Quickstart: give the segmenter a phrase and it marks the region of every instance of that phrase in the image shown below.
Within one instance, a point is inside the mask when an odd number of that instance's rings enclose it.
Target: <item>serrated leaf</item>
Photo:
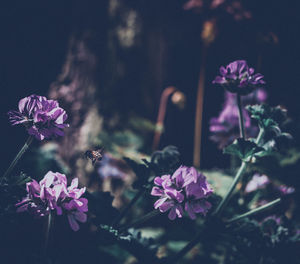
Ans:
[[[265,144],[261,146],[263,150],[258,152],[254,154],[256,158],[257,157],[264,157],[272,154],[276,148],[276,145],[274,140],[270,140],[265,143]]]
[[[253,119],[257,120],[260,127],[266,130],[274,132],[276,136],[278,136],[282,134],[280,126],[281,126],[284,121],[286,121],[287,117],[287,113],[286,109],[282,108],[281,106],[271,107],[265,104],[261,104],[263,105],[251,105],[246,107],[250,114]]]
[[[249,140],[245,140],[240,138],[238,139],[237,139],[230,145],[225,148],[224,151],[225,154],[229,154],[237,156],[242,160],[246,162],[250,161],[253,156],[257,153],[264,151],[264,149],[263,148],[258,146],[255,142]]]

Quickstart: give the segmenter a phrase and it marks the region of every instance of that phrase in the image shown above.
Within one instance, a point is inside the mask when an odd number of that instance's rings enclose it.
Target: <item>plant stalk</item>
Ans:
[[[235,217],[225,222],[228,223],[233,223],[242,219],[246,217],[248,217],[254,215],[270,208],[280,203],[281,201],[281,199],[279,198],[262,206],[249,211],[241,215]]]
[[[237,102],[239,113],[239,123],[240,133],[240,137],[244,139],[244,140],[246,139],[245,132],[244,123],[244,119],[242,109],[241,97],[238,93],[237,96]]]
[[[215,216],[219,215],[227,204],[232,194],[235,189],[235,188],[241,177],[244,173],[247,168],[247,163],[243,161],[232,183],[229,190],[216,209],[214,213]]]
[[[25,143],[19,152],[11,163],[7,170],[6,171],[3,175],[0,181],[0,185],[2,183],[3,179],[7,178],[10,175],[17,163],[29,147],[33,140],[33,137],[31,136],[29,136]]]
[[[50,214],[48,216],[46,226],[45,235],[44,252],[44,256],[47,257],[48,255],[49,248],[50,242],[51,230],[53,225],[54,217],[52,212],[50,210]]]
[[[113,227],[116,227],[122,219],[129,211],[131,208],[139,199],[145,192],[146,191],[145,189],[141,189],[134,197],[130,202],[120,213],[115,219],[112,224]]]
[[[205,67],[207,54],[208,50],[208,46],[207,45],[203,45],[202,50],[201,62],[199,76],[197,93],[196,104],[195,120],[194,137],[194,145],[193,162],[193,166],[197,168],[200,168],[201,156],[201,150],[202,134],[202,130],[203,108],[204,92],[205,84]]]
[[[161,212],[158,210],[154,210],[149,213],[145,215],[139,219],[128,225],[122,226],[120,228],[120,232],[123,232],[130,228],[135,227],[141,224],[158,215]]]

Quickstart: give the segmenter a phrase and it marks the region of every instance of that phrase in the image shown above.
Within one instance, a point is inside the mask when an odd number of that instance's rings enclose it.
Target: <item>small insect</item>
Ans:
[[[102,157],[102,154],[103,148],[99,148],[101,149],[93,150],[87,150],[84,155],[85,155],[86,159],[90,159],[91,160],[93,165],[98,161],[101,161]]]

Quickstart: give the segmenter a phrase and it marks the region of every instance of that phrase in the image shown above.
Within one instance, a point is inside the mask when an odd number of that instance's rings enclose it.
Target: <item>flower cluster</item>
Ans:
[[[260,88],[265,82],[263,79],[263,75],[259,73],[254,74],[254,69],[249,67],[248,66],[246,60],[238,60],[233,62],[232,62],[225,67],[223,66],[220,67],[220,76],[217,76],[213,82],[215,84],[220,85],[226,88],[229,92],[236,93],[242,95],[246,95],[252,92],[256,88]]]
[[[221,149],[227,145],[233,142],[239,135],[239,114],[235,96],[234,94],[225,91],[225,101],[223,109],[218,117],[213,117],[210,121],[210,126],[211,138],[214,142],[218,143],[218,147]],[[242,104],[244,105],[260,103],[266,101],[267,97],[265,90],[261,89],[257,89],[251,94],[242,97]],[[244,123],[246,135],[251,137],[255,137],[258,131],[258,127],[253,125],[250,117],[248,112],[243,108]]]
[[[13,125],[24,124],[29,134],[40,140],[57,136],[63,136],[64,134],[63,129],[69,125],[64,123],[66,121],[67,117],[65,110],[60,107],[57,101],[53,100],[49,100],[45,97],[36,95],[31,95],[20,100],[18,105],[19,111],[12,111],[8,112],[10,122]]]
[[[192,220],[196,218],[196,213],[202,213],[204,216],[211,207],[211,204],[206,199],[213,191],[211,187],[206,180],[205,176],[192,167],[181,166],[171,175],[164,175],[160,177],[157,177],[153,180],[156,186],[152,188],[151,195],[160,197],[154,204],[155,209],[158,209],[163,212],[169,211],[168,218],[173,221],[176,217],[181,218],[183,215],[183,206],[184,204],[184,209]]]
[[[22,212],[27,211],[38,217],[49,215],[52,210],[56,210],[57,215],[67,214],[70,227],[76,232],[79,228],[77,221],[82,222],[86,222],[87,218],[85,212],[89,211],[87,206],[88,202],[86,198],[81,198],[85,191],[85,188],[78,189],[78,178],[73,179],[70,186],[67,188],[67,179],[65,175],[57,172],[55,173],[50,170],[39,183],[34,180],[26,184],[27,196],[22,201],[17,204],[17,212]]]

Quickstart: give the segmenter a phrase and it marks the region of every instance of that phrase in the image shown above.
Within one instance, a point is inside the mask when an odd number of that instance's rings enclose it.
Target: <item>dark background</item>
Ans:
[[[195,102],[201,55],[201,34],[203,21],[209,16],[205,11],[199,14],[182,8],[185,1],[164,0],[144,1],[127,0],[122,2],[115,13],[108,12],[112,2],[91,0],[87,1],[2,1],[0,5],[1,28],[0,55],[0,74],[1,100],[0,108],[1,136],[1,158],[3,165],[11,160],[28,135],[20,128],[9,126],[6,113],[12,109],[16,109],[18,100],[33,93],[48,96],[50,85],[55,82],[62,71],[71,38],[81,39],[87,31],[91,36],[87,42],[98,63],[93,74],[96,85],[100,112],[108,121],[115,112],[123,118],[132,113],[136,113],[155,122],[162,90],[169,85],[174,85],[186,94],[187,102],[185,110],[181,112],[171,104],[168,109],[166,119],[166,130],[160,145],[174,144],[179,147],[187,164],[192,162]],[[259,54],[262,59],[259,71],[265,75],[270,104],[283,104],[289,109],[289,115],[297,122],[299,118],[299,65],[299,1],[277,1],[244,1],[253,14],[250,20],[236,21],[229,16],[223,15],[219,17],[217,37],[209,49],[206,67],[206,81],[204,105],[202,160],[203,167],[208,168],[220,165],[221,152],[208,139],[208,121],[220,111],[223,100],[223,92],[210,85],[217,72],[219,67],[237,59],[245,59],[256,68]],[[135,20],[139,28],[134,44],[130,46],[121,46],[113,31],[124,24],[124,15],[129,10],[134,10],[139,18]],[[267,35],[270,31],[278,37],[278,44],[261,44],[258,40],[258,34]]]

